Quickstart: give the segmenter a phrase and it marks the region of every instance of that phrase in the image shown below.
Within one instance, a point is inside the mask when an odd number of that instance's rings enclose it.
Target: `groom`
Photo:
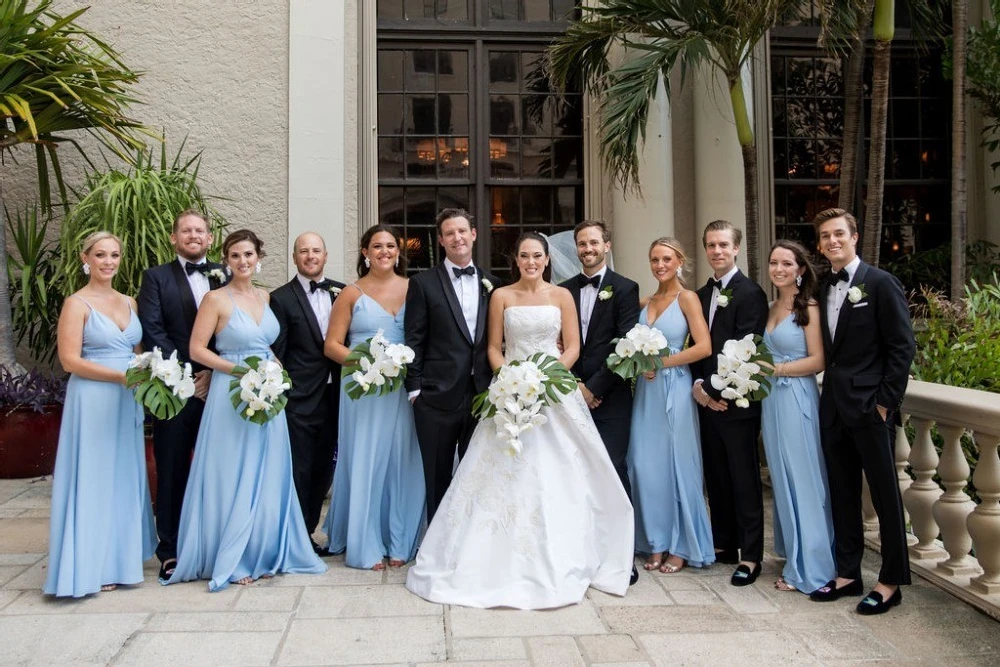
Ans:
[[[411,278],[407,294],[404,324],[406,344],[414,350],[415,358],[408,368],[405,384],[411,400],[425,476],[428,522],[432,519],[451,481],[456,449],[460,458],[464,455],[476,423],[471,410],[473,396],[488,387],[492,373],[488,362],[486,329],[489,299],[499,280],[473,264],[473,250],[476,234],[469,214],[461,209],[445,209],[437,217],[437,241],[444,249],[446,258],[441,264]]]
[[[224,284],[216,277],[222,275],[222,265],[205,261],[212,238],[207,218],[196,209],[182,211],[175,219],[170,239],[178,257],[174,261],[148,269],[144,274],[137,300],[139,317],[143,331],[142,344],[146,351],[158,347],[165,357],[176,351],[181,362],[189,362],[189,340],[198,308],[205,293]],[[181,508],[198,431],[212,371],[192,361],[195,380],[195,400],[188,400],[182,410],[171,420],[153,420],[153,445],[157,479],[155,506],[156,526],[159,541],[156,552],[161,564],[159,579],[168,580],[176,565],[177,537]]]
[[[810,595],[813,601],[832,601],[846,595],[862,595],[861,564],[864,548],[861,491],[862,470],[869,485],[872,501],[879,520],[882,562],[876,587],[855,607],[860,615],[882,614],[901,602],[900,586],[911,583],[904,519],[894,455],[895,430],[916,346],[905,296],[900,282],[893,275],[862,262],[855,252],[858,238],[856,219],[847,211],[835,208],[820,212],[813,221],[822,254],[830,261],[832,272],[818,292],[826,367],[819,409],[822,444],[830,485],[837,578]]]
[[[605,362],[614,349],[612,339],[625,336],[638,320],[640,310],[637,283],[609,269],[605,259],[611,248],[609,231],[603,222],[584,220],[574,228],[574,240],[583,272],[561,284],[570,291],[577,306],[581,337],[581,354],[571,370],[580,380],[578,386],[591,411],[594,422],[627,495],[632,499],[626,459],[631,429],[632,394],[631,384],[609,370]],[[639,574],[633,565],[631,584],[636,582]]]

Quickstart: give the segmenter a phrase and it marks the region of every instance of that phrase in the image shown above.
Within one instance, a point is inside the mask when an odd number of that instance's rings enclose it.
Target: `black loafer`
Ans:
[[[751,585],[755,582],[761,572],[762,566],[760,562],[757,562],[752,570],[744,564],[740,564],[736,569],[731,578],[731,585],[739,587]]]
[[[715,562],[725,564],[735,564],[739,563],[739,553],[737,549],[726,549],[715,552]]]
[[[845,596],[855,596],[864,594],[863,581],[859,578],[839,588],[836,587],[836,580],[829,581],[826,585],[810,593],[809,597],[812,601],[823,602],[835,601]]]
[[[631,586],[636,584],[638,580],[639,576],[637,568],[633,564],[629,585]]]
[[[902,599],[901,589],[897,588],[895,592],[885,601],[880,593],[873,591],[860,601],[856,608],[857,613],[864,615],[877,615],[885,613],[892,607],[899,605]]]
[[[161,563],[161,565],[158,576],[159,580],[164,582],[168,581],[175,571],[177,564],[177,558],[168,558]]]

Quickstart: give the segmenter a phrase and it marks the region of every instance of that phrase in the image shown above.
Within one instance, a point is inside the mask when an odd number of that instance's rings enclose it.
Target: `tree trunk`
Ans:
[[[878,266],[881,239],[886,141],[886,129],[889,83],[889,72],[891,41],[878,40],[874,44],[872,90],[872,106],[870,124],[871,138],[869,152],[867,190],[864,215],[862,257],[864,261],[874,266]]]
[[[858,209],[856,200],[857,188],[857,169],[861,128],[861,119],[863,111],[863,73],[865,57],[864,41],[857,37],[851,40],[851,49],[844,75],[844,123],[839,188],[838,207],[856,213]]]
[[[0,366],[8,368],[19,374],[25,371],[16,361],[10,298],[10,289],[7,269],[8,263],[6,240],[7,223],[2,191],[2,186],[0,186]]]
[[[966,167],[965,80],[968,13],[967,0],[952,0],[953,50],[952,172],[951,199],[951,300],[956,301],[963,297],[966,275],[967,212],[966,185]]]
[[[738,139],[741,146],[743,160],[746,230],[745,249],[748,265],[748,275],[760,284],[763,278],[759,273],[759,245],[757,172],[756,151],[753,132],[747,109],[740,71],[727,76]]]

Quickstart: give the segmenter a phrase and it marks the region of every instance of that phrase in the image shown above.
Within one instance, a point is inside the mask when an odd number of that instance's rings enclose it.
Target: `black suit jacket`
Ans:
[[[580,286],[576,276],[560,284],[569,290],[575,301],[580,327],[581,343],[580,355],[572,370],[598,399],[618,391],[630,391],[630,384],[607,368],[606,359],[615,351],[611,339],[623,337],[637,323],[639,315],[639,289],[637,283],[609,269],[605,273],[598,291],[611,287],[612,296],[606,300],[596,299],[590,322],[586,342],[582,337],[582,326],[579,321],[580,314]]]
[[[181,361],[190,362],[189,345],[191,332],[197,313],[197,304],[185,271],[178,259],[171,262],[145,270],[137,301],[139,317],[143,331],[142,340],[143,348],[150,351],[157,346],[166,358],[176,350]],[[210,290],[221,287],[224,283],[209,277]],[[223,268],[221,264],[206,262],[211,270]],[[191,362],[194,372],[203,370],[204,366]]]
[[[821,425],[831,426],[838,415],[848,423],[856,423],[862,420],[881,419],[876,410],[876,404],[897,412],[905,392],[910,368],[915,352],[915,342],[903,287],[893,275],[861,262],[854,275],[851,286],[863,285],[866,296],[854,304],[846,297],[840,311],[835,335],[830,335],[827,314],[827,305],[830,290],[825,282],[820,284],[819,300],[826,366],[820,403]]]
[[[341,367],[324,355],[324,338],[305,290],[296,276],[288,282],[271,292],[270,306],[280,324],[280,332],[271,349],[289,373],[292,382],[287,409],[291,412],[301,414],[312,414],[323,405],[324,390],[330,374],[339,387]],[[334,287],[340,290],[346,286],[342,283],[331,280]],[[328,292],[332,303],[337,298],[333,292]]]
[[[766,295],[759,285],[737,270],[724,289],[731,290],[730,300],[726,307],[717,307],[710,331],[712,355],[691,365],[693,378],[703,380],[703,389],[714,399],[719,400],[722,394],[711,385],[711,376],[717,372],[718,356],[727,340],[742,338],[749,334],[763,335],[766,325],[769,307]],[[731,402],[727,411],[711,413],[715,418],[731,420],[760,416],[760,402],[752,401],[749,408],[738,408]],[[712,291],[711,287],[705,285],[697,290],[706,322],[708,322]]]
[[[479,305],[475,335],[471,337],[460,305],[444,263],[414,276],[409,280],[404,321],[406,344],[414,350],[415,358],[408,368],[405,384],[407,391],[420,390],[421,399],[433,407],[444,410],[453,409],[460,404],[467,387],[467,381],[471,370],[476,391],[481,392],[488,387],[492,374],[487,357],[487,320],[490,297],[493,291],[482,284],[487,279],[494,288],[500,286],[499,279],[477,267],[477,279],[479,283]]]

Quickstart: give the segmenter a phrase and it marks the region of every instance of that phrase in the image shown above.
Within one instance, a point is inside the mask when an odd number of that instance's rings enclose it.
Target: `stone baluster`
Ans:
[[[906,434],[906,425],[909,420],[909,415],[905,414],[901,416],[902,426],[896,428],[895,447],[894,451],[897,471],[898,482],[901,495],[912,483],[912,479],[907,471],[911,449],[909,441]],[[909,523],[909,516],[904,507],[904,518],[905,522]]]
[[[998,454],[1000,436],[986,433],[975,433],[980,453],[973,480],[981,501],[967,518],[967,526],[976,550],[977,559],[984,572],[970,581],[970,588],[974,591],[987,595],[1000,595],[1000,458]]]
[[[933,516],[940,529],[942,542],[950,557],[945,561],[938,564],[938,568],[953,576],[976,574],[980,571],[975,560],[968,555],[973,544],[966,525],[967,516],[973,511],[975,504],[965,492],[970,469],[962,448],[961,439],[965,432],[965,427],[938,422],[938,429],[944,441],[943,449],[938,472],[945,490],[933,506]]]
[[[916,478],[903,495],[903,502],[911,517],[911,528],[917,539],[917,543],[909,547],[911,560],[939,559],[945,553],[933,543],[938,536],[939,530],[933,515],[933,505],[943,491],[933,479],[939,461],[930,434],[933,422],[927,419],[911,417],[915,430],[915,438],[909,459],[910,464]]]
[[[879,522],[878,517],[871,499],[870,489],[866,477],[862,476],[862,506],[863,528],[866,538],[873,540],[880,543],[879,534]]]

